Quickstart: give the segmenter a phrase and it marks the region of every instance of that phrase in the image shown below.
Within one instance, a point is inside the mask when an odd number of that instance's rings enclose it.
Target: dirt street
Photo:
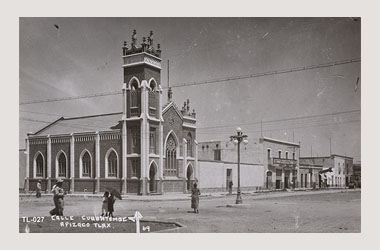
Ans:
[[[115,216],[132,216],[138,210],[146,220],[168,221],[177,222],[185,227],[172,231],[183,233],[207,233],[214,232],[233,233],[238,232],[251,233],[294,233],[298,232],[323,233],[338,233],[361,232],[361,191],[347,191],[343,190],[335,193],[317,192],[304,193],[299,196],[296,191],[293,195],[273,195],[267,194],[259,196],[255,195],[243,195],[243,205],[234,206],[236,196],[225,196],[221,198],[209,197],[202,197],[200,203],[199,214],[191,213],[190,200],[154,201],[144,201],[118,200],[115,204]],[[101,208],[101,197],[66,196],[64,214],[76,216],[87,215],[99,215]],[[48,211],[53,207],[52,196],[47,196],[37,199],[33,196],[27,197],[20,197],[20,216],[49,216]]]

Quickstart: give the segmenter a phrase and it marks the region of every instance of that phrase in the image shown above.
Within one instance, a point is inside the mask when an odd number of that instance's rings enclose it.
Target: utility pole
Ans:
[[[332,149],[331,144],[332,146],[331,141],[331,136],[330,138],[330,157],[332,154]]]
[[[261,137],[263,137],[262,124],[262,118],[261,121]]]
[[[238,166],[238,184],[237,193],[236,204],[241,204],[243,203],[241,195],[240,184],[240,144],[242,141],[244,145],[246,145],[248,144],[247,135],[243,135],[242,129],[239,126],[237,129],[237,134],[232,136],[230,136],[230,141],[231,141],[235,144],[233,145],[237,145],[238,151],[237,150]]]
[[[295,142],[294,139],[294,130],[293,133],[293,142]]]
[[[167,79],[168,89],[170,87],[169,76],[169,58],[167,61],[168,66],[167,64]]]

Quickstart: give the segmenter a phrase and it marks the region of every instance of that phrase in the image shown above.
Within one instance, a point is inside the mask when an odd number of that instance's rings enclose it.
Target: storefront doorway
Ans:
[[[266,177],[266,188],[268,189],[272,189],[272,172],[270,171],[268,171]]]

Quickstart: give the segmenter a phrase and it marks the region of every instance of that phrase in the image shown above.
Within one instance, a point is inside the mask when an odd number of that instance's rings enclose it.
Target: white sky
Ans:
[[[167,59],[170,59],[170,85],[263,72],[313,65],[361,57],[361,21],[355,21],[350,18],[20,18],[20,83],[19,88],[20,102],[99,93],[121,90],[123,81],[122,75],[121,47],[125,39],[130,45],[132,29],[137,29],[138,43],[153,29],[155,44],[161,43],[163,66],[161,78],[162,86],[167,87]],[[197,111],[197,140],[228,140],[238,124],[248,135],[250,140],[256,140],[260,135],[260,121],[263,120],[264,135],[283,140],[293,140],[301,142],[301,156],[310,156],[312,147],[313,156],[324,156],[329,154],[330,137],[332,141],[332,153],[354,157],[354,162],[361,159],[360,112],[286,122],[267,122],[273,120],[342,112],[361,109],[361,79],[355,92],[356,79],[361,76],[360,62],[330,67],[284,74],[183,87],[173,88],[173,99],[180,108],[186,99],[190,99],[190,106]],[[19,142],[23,149],[26,132],[36,131],[47,123],[27,121],[25,119],[52,121],[61,116],[78,116],[121,111],[121,95],[96,98],[25,105],[20,105]],[[167,94],[164,90],[164,101]]]

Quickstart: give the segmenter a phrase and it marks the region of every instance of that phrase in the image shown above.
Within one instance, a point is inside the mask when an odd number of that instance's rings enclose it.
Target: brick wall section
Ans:
[[[127,179],[127,192],[129,193],[133,193],[135,194],[139,192],[139,180],[133,180],[129,179],[128,181]]]
[[[96,180],[94,179],[75,179],[74,192],[84,192],[85,188],[86,190],[86,192],[94,192],[96,183]]]
[[[167,136],[170,131],[171,131],[172,129],[178,138],[180,144],[182,144],[183,140],[182,123],[182,121],[180,117],[173,107],[170,107],[168,111],[164,114],[163,113],[163,118],[165,121],[165,123],[163,125],[163,133],[164,143]],[[168,121],[169,121],[169,117],[171,117],[174,119],[174,123],[173,126],[170,125]]]
[[[186,183],[185,184],[183,180],[164,180],[163,182],[163,186],[164,192],[183,192],[184,190],[184,186]]]
[[[36,187],[38,180],[39,179],[31,179],[29,182],[29,190],[34,192],[35,190],[36,192]],[[41,184],[42,192],[45,192],[47,188],[47,180],[45,179],[41,179]]]
[[[106,179],[101,179],[100,184],[100,192],[102,193],[106,191],[107,189],[112,188],[120,192],[121,194],[122,182],[120,179],[108,180],[110,179],[104,180]]]
[[[144,65],[144,66],[129,67],[124,69],[124,81],[127,85],[128,84],[131,78],[135,76],[139,79],[141,85],[142,80],[150,81],[148,80],[153,77],[160,86],[160,70],[149,66]]]

